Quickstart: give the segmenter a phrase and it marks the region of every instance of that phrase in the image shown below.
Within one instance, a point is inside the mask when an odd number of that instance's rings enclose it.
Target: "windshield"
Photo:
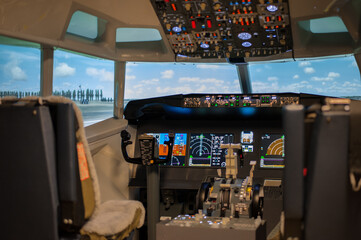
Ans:
[[[138,99],[156,97],[175,94],[200,93],[239,93],[241,92],[239,80],[236,66],[228,64],[200,64],[178,63],[127,63],[126,70],[125,96],[126,102],[130,99]]]
[[[345,56],[341,57],[322,59],[271,63],[253,63],[249,65],[249,70],[253,93],[270,93],[285,92],[306,93],[342,97],[361,96],[361,88],[360,73],[355,60],[354,56]]]

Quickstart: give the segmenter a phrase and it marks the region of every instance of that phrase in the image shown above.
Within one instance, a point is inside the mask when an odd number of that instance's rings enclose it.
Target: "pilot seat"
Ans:
[[[142,203],[131,200],[113,200],[101,203],[100,191],[96,172],[85,134],[81,113],[76,104],[67,98],[51,96],[46,98],[30,97],[21,99],[11,98],[0,99],[0,185],[1,192],[0,205],[0,213],[1,239],[81,239],[98,240],[130,238],[132,231],[143,226],[145,213]]]

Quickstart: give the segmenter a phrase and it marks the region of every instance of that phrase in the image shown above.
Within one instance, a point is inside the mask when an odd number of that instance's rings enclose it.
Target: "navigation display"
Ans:
[[[186,153],[187,143],[187,134],[185,133],[176,133],[174,139],[173,151],[171,161],[167,163],[162,164],[162,166],[185,166]],[[165,159],[168,153],[168,147],[164,142],[169,140],[168,135],[167,133],[153,134],[155,133],[148,133],[148,135],[151,135],[155,137],[159,145],[159,158],[161,159]]]
[[[226,153],[227,153],[225,149],[221,149],[220,146],[223,142],[223,144],[233,143],[233,134],[217,133],[202,133],[198,134],[191,134],[189,148],[189,166],[212,167],[226,167],[225,157]]]
[[[264,134],[261,138],[261,152],[260,167],[263,168],[284,168],[284,135],[282,134]]]

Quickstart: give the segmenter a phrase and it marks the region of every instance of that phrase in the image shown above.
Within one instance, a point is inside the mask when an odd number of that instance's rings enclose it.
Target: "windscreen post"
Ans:
[[[52,46],[45,45],[41,45],[41,80],[40,95],[44,97],[47,96],[51,96],[53,91],[53,74],[54,50]]]
[[[359,71],[359,72],[361,76],[361,53],[357,53],[359,54],[355,54],[354,57],[356,61]]]
[[[123,117],[124,110],[124,106],[125,78],[126,66],[126,62],[122,62],[116,61],[114,63],[114,117],[118,119],[124,118]]]
[[[237,68],[238,75],[240,83],[240,86],[243,94],[248,94],[252,93],[252,88],[249,74],[248,63],[239,63],[241,64],[236,64]]]

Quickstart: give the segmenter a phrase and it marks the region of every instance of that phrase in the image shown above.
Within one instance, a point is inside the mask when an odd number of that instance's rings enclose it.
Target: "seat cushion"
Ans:
[[[128,236],[130,232],[134,230],[135,228],[139,228],[143,225],[145,216],[145,210],[141,202],[132,200],[111,200],[113,201],[108,201],[100,205],[88,222],[85,224],[81,230],[81,235],[87,235],[91,237],[91,239],[101,239],[100,236],[117,236],[116,239],[122,239]]]

